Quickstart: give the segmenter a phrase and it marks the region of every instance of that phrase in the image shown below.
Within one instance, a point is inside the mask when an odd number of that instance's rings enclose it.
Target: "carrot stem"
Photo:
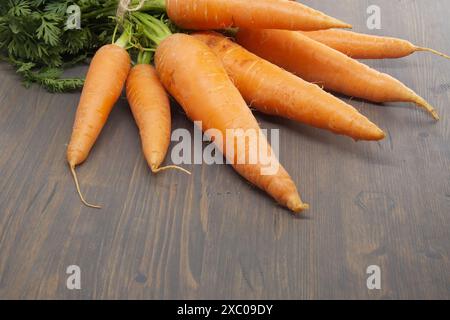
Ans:
[[[152,52],[148,51],[141,50],[138,55],[137,62],[137,64],[150,64],[153,56]]]
[[[153,11],[157,10],[158,11],[165,12],[166,10],[166,0],[147,0],[146,2],[140,10],[141,11]],[[132,2],[134,2],[138,3],[140,1],[136,1],[136,0]]]
[[[115,43],[116,39],[115,41],[119,25],[117,23],[114,29],[114,31],[112,37],[112,43]]]
[[[114,44],[122,48],[126,48],[130,41],[130,33],[126,28],[125,30],[120,37],[116,40]]]
[[[95,205],[93,205],[87,202],[84,198],[81,192],[79,182],[76,174],[75,167],[74,165],[70,165],[70,169],[73,176],[77,191],[82,202],[82,203],[88,207],[97,209],[101,209],[101,206]]]
[[[142,26],[143,30],[142,31],[146,37],[152,41],[157,46],[166,38],[172,35],[172,33],[168,26],[162,21],[148,14],[143,13],[139,12],[134,12],[132,15],[133,20],[137,23]]]

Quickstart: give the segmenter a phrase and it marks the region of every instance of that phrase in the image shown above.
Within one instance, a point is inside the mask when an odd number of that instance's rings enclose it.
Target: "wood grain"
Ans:
[[[443,119],[435,125],[424,112],[408,104],[374,105],[344,98],[388,132],[390,136],[380,143],[356,143],[349,139],[288,121],[257,114],[263,128],[281,128],[280,158],[312,208],[303,219],[296,219],[261,192],[251,187],[229,167],[200,165],[188,167],[193,173],[191,178],[174,171],[152,176],[142,156],[137,131],[126,101],[122,98],[115,108],[89,159],[78,171],[87,199],[105,205],[101,212],[85,208],[79,202],[65,159],[65,147],[69,138],[79,93],[52,95],[38,88],[24,89],[11,68],[3,63],[0,67],[0,299],[230,299],[339,299],[450,298],[450,79],[450,62],[428,54],[417,54],[406,59],[387,61],[368,61],[369,65],[397,77],[434,104]],[[449,53],[450,42],[448,37],[450,2],[446,0],[423,1],[353,0],[329,1],[310,0],[305,3],[351,23],[357,31],[396,36]],[[382,30],[371,31],[366,28],[366,10],[369,4],[378,4],[382,10]],[[369,291],[366,286],[366,267],[379,264],[382,272],[382,290]],[[66,289],[66,268],[70,265],[80,265],[82,290]],[[173,127],[192,129],[192,125],[178,106],[173,105]]]

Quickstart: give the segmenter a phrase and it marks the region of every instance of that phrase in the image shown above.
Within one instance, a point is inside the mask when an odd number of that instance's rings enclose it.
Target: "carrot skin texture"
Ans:
[[[158,77],[155,69],[150,64],[139,64],[132,68],[128,77],[126,85],[127,98],[135,120],[140,132],[141,141],[144,154],[148,164],[153,172],[156,172],[163,162],[165,158],[170,143],[171,123],[170,102],[167,94]]]
[[[325,30],[306,32],[301,33],[314,40],[324,44],[353,58],[358,59],[392,59],[406,57],[419,50],[418,48],[410,42],[405,40],[389,37],[385,37],[363,34],[345,30],[329,29],[331,30]]]
[[[83,89],[77,110],[71,139],[67,151],[67,159],[71,167],[75,167],[86,160],[93,146],[106,122],[111,111],[120,96],[129,72],[131,60],[128,52],[124,49],[111,43],[100,48],[92,59]]]
[[[233,82],[248,103],[263,113],[280,116],[351,137],[357,140],[379,140],[385,137],[384,132],[362,115],[354,108],[341,100],[322,90],[319,86],[307,82],[269,62],[258,57],[224,36],[213,32],[194,33],[195,37],[208,45],[220,59]]]
[[[169,16],[177,25],[183,28],[197,30],[222,29],[235,27],[256,28],[284,29],[293,30],[316,30],[332,28],[351,28],[351,25],[326,15],[318,11],[296,2],[285,0],[171,0],[166,0],[166,9]]]
[[[420,51],[430,52],[434,54],[450,60],[450,56],[429,48],[419,47],[406,40],[390,37],[386,37],[363,34],[345,30],[331,29],[306,32],[301,33],[314,40],[324,44],[353,58],[358,59],[393,59],[405,57]]]
[[[181,105],[191,120],[202,122],[202,129],[206,131],[212,129],[218,130],[225,139],[228,129],[254,130],[258,135],[258,141],[261,148],[267,148],[273,161],[277,161],[266,139],[262,133],[256,120],[240,94],[229,78],[220,61],[210,49],[205,44],[191,36],[183,34],[175,34],[165,39],[159,46],[156,52],[155,61],[157,72],[164,86]],[[278,166],[276,174],[270,175],[261,175],[262,164],[258,162],[254,164],[247,162],[238,164],[236,157],[248,156],[257,147],[246,143],[244,147],[239,144],[234,144],[234,159],[226,152],[229,147],[222,146],[221,151],[232,164],[235,170],[253,184],[264,190],[282,205],[297,213],[309,207],[301,201],[295,185],[285,169],[277,162]]]
[[[344,54],[306,36],[299,32],[280,30],[260,30],[240,29],[236,36],[237,42],[250,51],[295,74],[307,81],[319,84],[332,91],[342,93],[348,96],[360,98],[378,103],[389,102],[410,102],[415,103],[429,112],[437,121],[439,118],[434,108],[412,90],[391,76],[377,71],[349,57]]]

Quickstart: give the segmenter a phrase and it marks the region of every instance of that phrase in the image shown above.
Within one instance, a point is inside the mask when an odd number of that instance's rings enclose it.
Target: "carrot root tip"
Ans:
[[[287,202],[287,207],[292,211],[295,213],[299,213],[305,210],[307,210],[311,207],[307,204],[302,202],[299,196],[297,195],[290,197]]]
[[[425,100],[421,97],[415,94],[414,93],[414,97],[413,102],[414,102],[421,107],[430,113],[435,120],[439,122],[440,118],[437,112],[434,108],[433,106],[432,106]]]
[[[441,120],[440,119],[440,117],[436,111],[434,110],[432,114],[434,119],[437,121]]]
[[[430,48],[420,47],[416,47],[416,51],[420,51],[429,52],[433,54],[437,55],[446,59],[450,60],[450,55],[445,54],[438,51]]]
[[[383,130],[380,129],[380,131],[379,135],[376,139],[377,141],[385,139],[387,135],[386,134]]]
[[[101,209],[101,206],[95,205],[93,205],[87,202],[84,198],[81,192],[79,182],[76,174],[75,167],[74,165],[70,164],[70,168],[76,187],[78,194],[83,204],[88,207],[97,209]]]
[[[191,175],[191,172],[185,169],[178,166],[172,165],[163,167],[159,167],[156,165],[152,165],[151,168],[152,172],[156,174],[162,171],[174,169],[174,170],[178,170],[183,172],[189,175]]]

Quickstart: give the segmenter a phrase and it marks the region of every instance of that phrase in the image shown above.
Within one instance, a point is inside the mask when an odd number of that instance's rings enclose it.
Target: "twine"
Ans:
[[[140,0],[139,4],[136,7],[132,8],[129,7],[130,5],[131,0],[120,0],[117,11],[116,15],[119,20],[122,20],[126,12],[132,12],[140,10],[143,6],[145,2],[145,0]]]

